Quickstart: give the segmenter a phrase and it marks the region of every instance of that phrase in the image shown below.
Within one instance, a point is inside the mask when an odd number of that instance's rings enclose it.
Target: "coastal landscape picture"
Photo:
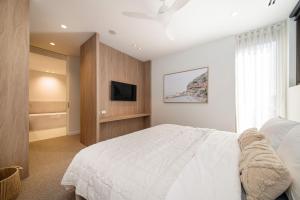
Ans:
[[[208,103],[208,67],[201,68],[197,68],[197,69],[180,72],[169,74],[164,75],[164,102],[167,103]]]

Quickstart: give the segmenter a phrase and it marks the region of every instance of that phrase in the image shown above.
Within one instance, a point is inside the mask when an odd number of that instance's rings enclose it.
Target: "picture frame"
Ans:
[[[209,74],[209,67],[201,67],[198,68],[177,72],[164,75],[163,80],[163,99],[164,103],[195,103],[208,104],[208,96]]]

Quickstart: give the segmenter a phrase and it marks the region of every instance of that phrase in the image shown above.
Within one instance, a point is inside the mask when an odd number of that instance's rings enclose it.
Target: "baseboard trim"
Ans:
[[[80,130],[69,130],[68,136],[69,135],[75,135],[80,134]]]

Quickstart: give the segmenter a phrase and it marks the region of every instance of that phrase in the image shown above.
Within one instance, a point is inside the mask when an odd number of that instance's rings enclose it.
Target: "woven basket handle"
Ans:
[[[20,171],[24,170],[23,169],[23,167],[19,166],[12,166],[10,167],[15,168],[19,170]]]
[[[1,168],[0,169],[13,168],[15,168],[19,170],[20,171],[24,170],[23,169],[23,167],[19,166],[15,165],[17,166],[13,165],[9,167],[5,167]]]

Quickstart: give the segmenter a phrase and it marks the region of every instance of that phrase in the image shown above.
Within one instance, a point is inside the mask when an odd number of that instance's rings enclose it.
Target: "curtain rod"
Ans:
[[[278,30],[281,30],[279,29],[287,24],[284,23],[286,22],[280,22],[267,26],[256,29],[241,33],[237,35],[235,35],[239,38],[244,37],[246,35],[253,34],[257,34],[261,32],[262,31],[266,33],[269,31],[266,29],[271,28],[279,28]]]

